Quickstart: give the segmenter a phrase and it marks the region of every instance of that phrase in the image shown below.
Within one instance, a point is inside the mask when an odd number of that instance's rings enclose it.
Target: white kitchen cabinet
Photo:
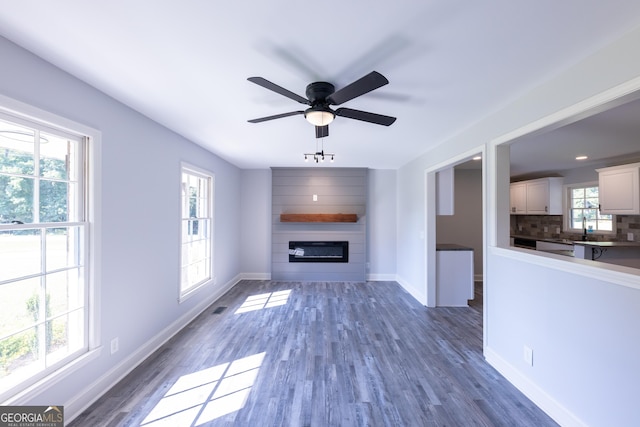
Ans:
[[[468,300],[474,300],[474,285],[473,248],[454,244],[436,244],[436,306],[460,307],[464,307],[468,306]]]
[[[633,163],[619,166],[597,169],[599,177],[599,192],[600,212],[603,214],[618,214],[635,215],[640,214],[640,163]]]
[[[526,214],[526,182],[518,182],[510,184],[510,198],[511,214]]]
[[[436,215],[454,215],[455,185],[455,169],[452,167],[436,173],[436,198],[437,196],[436,211]]]
[[[559,177],[551,177],[519,182],[510,184],[511,210],[511,214],[546,215],[560,215],[563,213],[562,204],[562,192],[563,178]]]

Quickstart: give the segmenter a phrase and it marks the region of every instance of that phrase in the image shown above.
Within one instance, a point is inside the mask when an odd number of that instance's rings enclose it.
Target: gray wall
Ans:
[[[118,378],[139,363],[161,342],[188,322],[193,315],[205,307],[224,290],[236,282],[240,271],[239,255],[240,251],[240,170],[232,165],[8,41],[0,36],[0,56],[4,64],[0,69],[0,94],[96,129],[102,133],[101,155],[97,160],[98,169],[95,213],[98,220],[92,227],[102,237],[93,243],[97,261],[91,268],[97,275],[93,291],[98,299],[95,308],[97,328],[95,336],[107,350],[93,352],[94,356],[80,368],[56,382],[36,389],[25,404],[44,404],[56,402],[65,406],[65,412],[70,416],[112,385]],[[215,173],[214,273],[218,285],[210,283],[181,304],[177,301],[180,272],[180,170],[181,160]],[[119,337],[119,352],[109,355],[109,340]]]
[[[367,170],[350,168],[312,168],[273,168],[272,173],[272,263],[271,276],[275,280],[365,281]],[[349,241],[349,263],[288,263],[288,241]],[[357,214],[358,218],[357,223],[294,223],[280,222],[281,213],[334,213]],[[313,201],[313,195],[317,195],[317,201]]]
[[[508,173],[504,173],[505,158],[493,150],[492,142],[514,131],[610,89],[636,82],[640,77],[640,56],[636,54],[640,41],[640,29],[636,29],[520,97],[508,105],[443,141],[436,147],[398,170],[398,237],[397,251],[405,255],[398,258],[397,270],[399,283],[420,301],[426,301],[428,276],[425,241],[434,231],[424,226],[432,219],[425,216],[425,170],[486,147],[487,243],[486,247],[484,349],[485,358],[506,377],[564,425],[621,426],[635,425],[640,417],[637,395],[640,373],[636,358],[640,351],[640,289],[637,273],[617,275],[590,267],[589,262],[559,261],[497,247],[495,241],[508,231]],[[534,350],[534,366],[528,366],[522,358],[525,344]]]
[[[366,280],[396,280],[396,247],[397,183],[395,170],[382,170],[368,169],[366,220],[366,267]],[[251,257],[241,257],[241,270],[245,278],[267,279],[271,277],[271,261],[272,215],[271,211],[272,174],[271,168],[262,170],[241,170],[241,244],[243,248],[252,247]]]
[[[454,194],[454,215],[439,215],[436,219],[436,243],[454,243],[473,248],[474,252],[474,275],[481,280],[483,271],[483,221],[482,198],[483,191],[482,186],[482,170],[455,169]]]

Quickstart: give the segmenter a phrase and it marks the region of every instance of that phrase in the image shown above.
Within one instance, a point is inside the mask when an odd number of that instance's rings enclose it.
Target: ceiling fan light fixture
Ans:
[[[327,109],[313,107],[305,111],[305,117],[308,122],[316,126],[325,126],[329,124],[334,120],[335,116],[334,112],[327,108]]]

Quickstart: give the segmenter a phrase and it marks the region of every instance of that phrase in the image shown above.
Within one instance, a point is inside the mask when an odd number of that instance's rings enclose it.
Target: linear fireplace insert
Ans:
[[[347,263],[349,254],[348,241],[289,241],[289,262],[324,262]]]

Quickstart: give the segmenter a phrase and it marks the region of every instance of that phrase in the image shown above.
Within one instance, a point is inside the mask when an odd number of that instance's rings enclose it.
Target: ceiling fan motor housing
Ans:
[[[323,105],[327,105],[327,98],[335,92],[335,88],[333,84],[326,82],[313,82],[308,85],[305,92],[308,99],[312,106],[314,106],[318,104]]]

